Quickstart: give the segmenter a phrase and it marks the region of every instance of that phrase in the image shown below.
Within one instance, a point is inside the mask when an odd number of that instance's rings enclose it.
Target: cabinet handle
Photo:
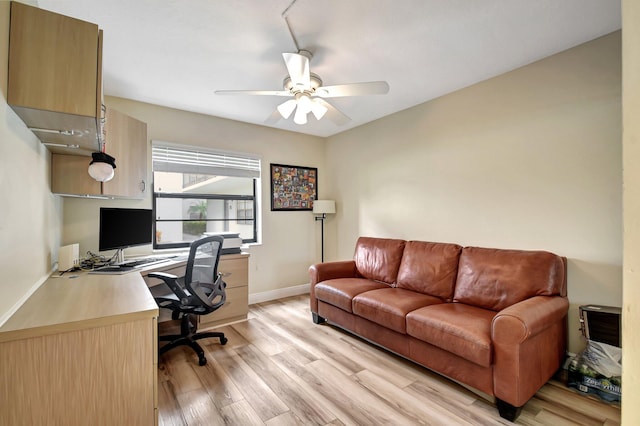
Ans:
[[[230,272],[221,272],[219,273],[223,276],[221,277],[227,277],[233,274]]]
[[[140,187],[141,191],[142,192],[144,193],[146,189],[146,184],[144,180],[143,179],[140,183]]]

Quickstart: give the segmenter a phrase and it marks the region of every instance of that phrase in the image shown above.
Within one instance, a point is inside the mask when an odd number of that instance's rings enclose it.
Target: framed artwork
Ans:
[[[270,164],[271,186],[271,211],[278,211],[312,210],[313,201],[317,198],[317,168],[277,164]]]

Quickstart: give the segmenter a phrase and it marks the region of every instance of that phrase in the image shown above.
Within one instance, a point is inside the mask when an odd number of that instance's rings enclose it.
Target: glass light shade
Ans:
[[[307,113],[309,112],[304,111],[302,107],[301,109],[299,103],[294,116],[294,122],[299,125],[303,125],[307,123]]]
[[[307,94],[300,94],[302,95],[296,97],[298,109],[303,111],[306,114],[310,112],[312,108],[312,102],[310,98]]]
[[[325,114],[328,110],[329,109],[325,106],[321,104],[316,100],[314,100],[313,102],[312,100],[311,111],[317,120],[320,120]]]
[[[335,214],[336,211],[335,206],[335,200],[315,200],[313,203],[313,214]]]
[[[284,119],[288,119],[296,107],[296,102],[294,99],[290,99],[281,104],[276,108]]]
[[[89,165],[88,172],[91,177],[97,181],[101,182],[105,182],[111,180],[114,175],[114,169],[108,163],[93,163]]]
[[[92,155],[92,160],[88,168],[88,172],[91,177],[97,181],[101,182],[105,182],[111,180],[114,176],[114,170],[116,167],[114,158],[107,154],[102,152],[94,152]]]

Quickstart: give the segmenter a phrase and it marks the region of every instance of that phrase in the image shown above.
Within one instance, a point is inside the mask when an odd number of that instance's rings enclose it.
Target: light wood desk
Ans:
[[[139,273],[120,275],[92,275],[81,273],[49,278],[0,329],[0,425],[42,424],[85,425],[89,424],[152,425],[157,423],[157,324],[158,308],[144,281]]]

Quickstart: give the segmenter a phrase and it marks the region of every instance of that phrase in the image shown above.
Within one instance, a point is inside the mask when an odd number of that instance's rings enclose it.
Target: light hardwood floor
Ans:
[[[494,406],[458,384],[331,326],[312,324],[307,295],[250,306],[249,320],[215,329],[224,332],[229,341],[224,347],[215,339],[200,340],[208,360],[207,366],[198,367],[197,358],[189,347],[177,348],[160,357],[158,375],[159,425],[471,425],[494,425],[513,424],[499,417]],[[535,397],[526,404],[515,424],[530,425],[620,425],[620,409],[577,394],[557,382],[551,382],[541,389]]]

